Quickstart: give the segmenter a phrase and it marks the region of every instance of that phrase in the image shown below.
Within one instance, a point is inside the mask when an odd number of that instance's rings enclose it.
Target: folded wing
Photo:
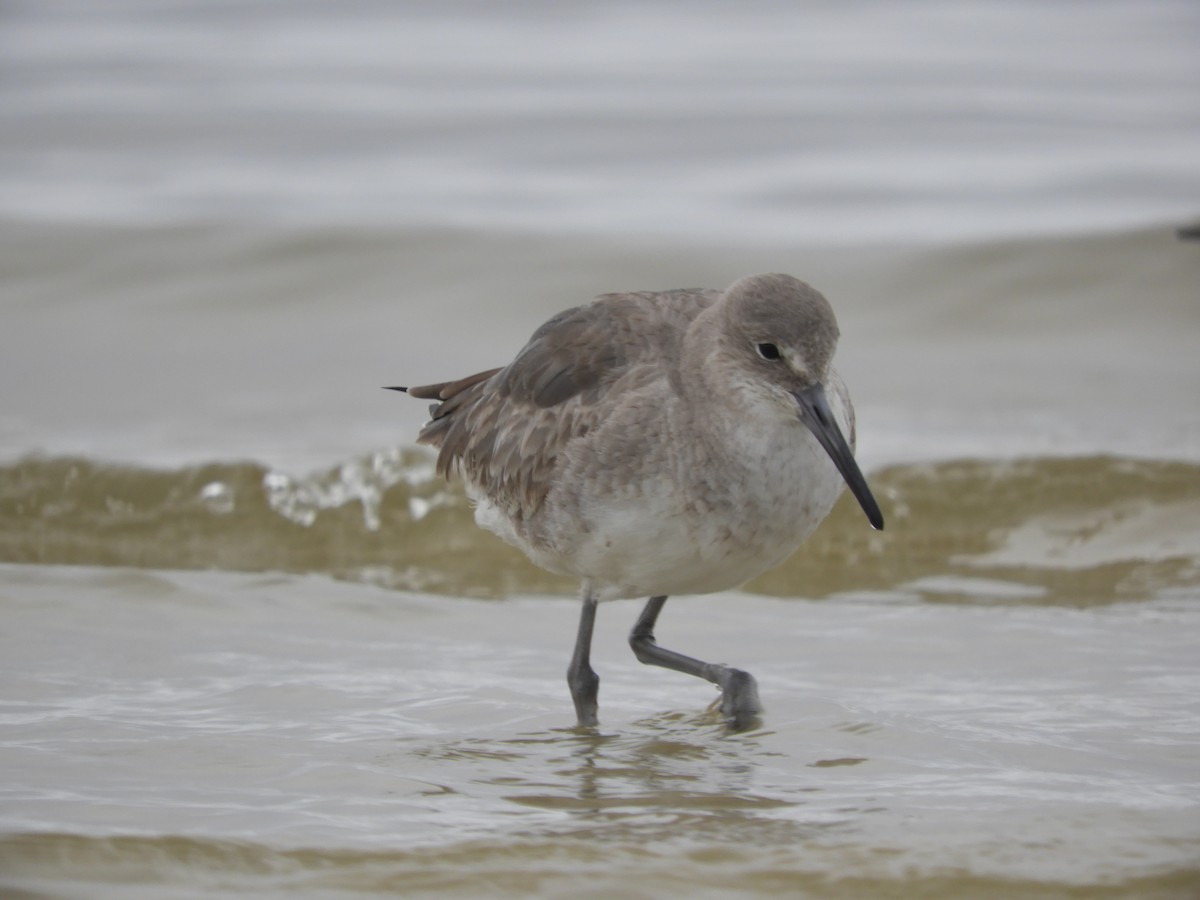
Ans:
[[[431,408],[431,420],[423,428],[417,441],[439,448],[437,470],[446,475],[459,466],[465,478],[515,521],[533,515],[546,493],[556,461],[571,442],[582,438],[605,414],[604,397],[618,381],[662,372],[662,366],[642,366],[664,354],[676,354],[683,334],[693,317],[718,298],[718,291],[684,290],[671,292],[604,295],[586,305],[564,311],[541,326],[511,364],[450,382],[409,388],[411,396],[441,401]]]

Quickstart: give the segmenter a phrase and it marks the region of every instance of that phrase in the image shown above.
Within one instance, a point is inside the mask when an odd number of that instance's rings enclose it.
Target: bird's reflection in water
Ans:
[[[440,757],[471,757],[478,761],[491,760],[500,772],[474,780],[477,791],[500,790],[502,799],[530,813],[530,833],[542,833],[547,827],[559,834],[574,833],[593,839],[647,842],[678,838],[792,843],[848,824],[844,811],[831,819],[827,814],[806,815],[805,808],[821,789],[789,777],[788,783],[773,784],[788,767],[771,763],[779,755],[763,746],[769,732],[730,734],[716,709],[700,714],[664,713],[631,723],[623,734],[581,728],[558,729],[515,736],[509,739],[459,743]],[[548,821],[536,814],[555,813]]]

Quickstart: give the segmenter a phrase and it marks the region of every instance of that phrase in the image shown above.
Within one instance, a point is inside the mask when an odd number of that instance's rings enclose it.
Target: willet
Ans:
[[[846,482],[874,527],[883,528],[882,514],[854,458],[854,416],[847,389],[831,365],[839,332],[831,306],[819,291],[786,274],[743,277],[724,292],[700,289],[600,295],[591,303],[564,311],[543,324],[509,365],[446,383],[397,389],[436,402],[418,440],[439,449],[438,472],[461,471],[479,524],[522,550],[537,566],[581,580],[582,610],[568,680],[580,727],[597,725],[599,679],[589,663],[596,604],[609,599],[650,597],[628,638],[639,661],[707,679],[721,688],[721,713],[734,731],[753,726],[762,710],[755,680],[745,671],[696,659],[658,646],[653,632],[668,595],[719,592],[742,584],[788,558],[827,515]]]

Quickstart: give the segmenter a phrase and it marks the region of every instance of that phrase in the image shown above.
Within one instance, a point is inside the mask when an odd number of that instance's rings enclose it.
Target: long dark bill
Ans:
[[[800,408],[800,419],[811,431],[835,464],[872,525],[876,530],[881,530],[884,524],[881,511],[828,405],[823,385],[816,384],[804,390],[791,393]]]

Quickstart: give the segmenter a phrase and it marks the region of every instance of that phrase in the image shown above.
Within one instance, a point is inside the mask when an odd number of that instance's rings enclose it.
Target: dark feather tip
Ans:
[[[383,389],[396,391],[408,393],[408,388],[404,386],[384,386]]]

